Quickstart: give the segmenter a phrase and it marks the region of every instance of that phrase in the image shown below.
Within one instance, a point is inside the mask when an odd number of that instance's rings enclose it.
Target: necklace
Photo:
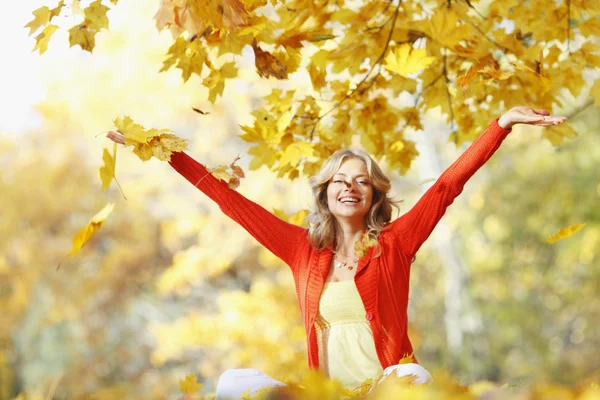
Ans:
[[[334,252],[334,257],[332,258],[338,262],[334,265],[338,268],[346,267],[350,270],[353,270],[356,266],[357,265],[353,265],[349,262],[345,261],[337,261],[339,259],[337,254],[338,253]],[[355,257],[352,262],[355,264],[357,264],[360,258],[356,257]],[[350,258],[349,256],[343,255],[345,257]]]

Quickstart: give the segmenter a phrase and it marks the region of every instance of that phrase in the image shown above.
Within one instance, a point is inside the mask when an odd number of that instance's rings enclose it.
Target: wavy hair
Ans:
[[[335,244],[336,234],[338,223],[329,209],[327,201],[327,188],[333,176],[338,170],[343,162],[348,159],[359,159],[365,163],[373,190],[373,197],[370,210],[365,217],[368,237],[376,241],[387,223],[391,220],[392,212],[392,207],[398,208],[397,201],[392,200],[388,195],[391,185],[390,181],[385,175],[381,169],[368,153],[362,150],[355,150],[343,149],[337,151],[326,160],[318,173],[309,179],[314,201],[313,210],[307,217],[309,224],[309,240],[314,249],[320,251]]]

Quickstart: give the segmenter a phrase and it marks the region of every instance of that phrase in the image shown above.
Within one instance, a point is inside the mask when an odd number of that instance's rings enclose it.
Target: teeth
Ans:
[[[348,202],[357,203],[360,201],[357,199],[343,198],[345,199],[341,199],[341,202],[345,203]]]

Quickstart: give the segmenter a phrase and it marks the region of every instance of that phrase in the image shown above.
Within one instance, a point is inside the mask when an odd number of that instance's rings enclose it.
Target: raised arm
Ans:
[[[191,183],[219,205],[222,211],[245,229],[257,240],[285,263],[292,266],[293,254],[297,244],[304,237],[306,229],[283,221],[257,204],[241,195],[236,191],[229,188],[226,183],[212,176],[205,167],[183,152],[174,152],[171,157],[170,165]]]
[[[402,250],[412,258],[431,233],[448,208],[463,190],[466,183],[480,167],[484,165],[499,147],[505,138],[511,131],[513,125],[519,123],[542,126],[551,126],[564,122],[566,117],[551,117],[548,111],[524,106],[519,106],[513,108],[501,117],[493,120],[483,134],[478,137],[456,161],[444,171],[431,188],[427,190],[411,210],[392,222],[392,230],[397,236]]]

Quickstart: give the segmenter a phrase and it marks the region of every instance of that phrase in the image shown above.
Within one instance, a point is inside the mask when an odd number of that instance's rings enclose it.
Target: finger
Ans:
[[[550,115],[550,112],[544,109],[531,109],[535,112],[534,113],[541,115]]]

